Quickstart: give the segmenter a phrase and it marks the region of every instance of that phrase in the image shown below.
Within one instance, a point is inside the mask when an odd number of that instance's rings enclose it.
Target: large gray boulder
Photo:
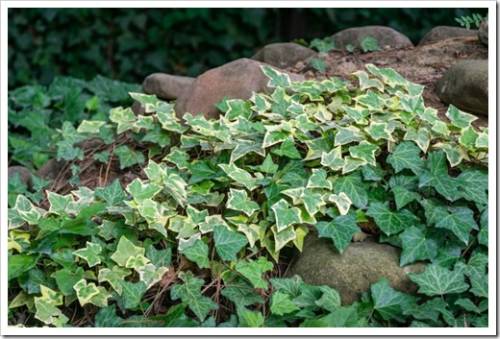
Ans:
[[[303,250],[297,260],[292,265],[288,275],[298,274],[306,283],[318,285],[327,285],[339,291],[343,305],[347,305],[359,299],[361,293],[369,290],[370,285],[378,281],[382,278],[387,278],[393,288],[408,293],[414,293],[418,287],[408,278],[407,273],[414,272],[422,272],[426,266],[422,264],[417,264],[399,267],[399,250],[394,247],[369,240],[363,242],[351,243],[343,253],[339,254],[329,240],[321,239],[313,235],[307,237]]]
[[[426,33],[420,41],[418,45],[420,46],[437,42],[446,39],[458,37],[477,36],[478,32],[477,30],[472,30],[460,27],[452,26],[436,26]]]
[[[195,79],[190,77],[181,76],[173,75],[162,73],[153,73],[145,78],[143,82],[143,87],[144,93],[149,94],[153,94],[162,99],[171,100],[177,99],[178,97],[182,96],[185,92],[189,90],[191,86]]]
[[[447,104],[452,104],[462,110],[467,112],[488,116],[488,60],[463,60],[450,67],[436,83],[436,91],[440,99]]]
[[[380,48],[385,49],[398,49],[402,48],[413,47],[413,45],[409,38],[392,28],[384,26],[365,26],[361,27],[356,27],[343,30],[337,33],[332,36],[336,48],[345,49],[347,45],[351,45],[358,49],[361,49],[361,43],[366,37],[370,36],[376,39]]]
[[[193,115],[202,114],[208,118],[218,118],[219,113],[215,105],[225,97],[230,98],[249,99],[253,92],[269,92],[272,90],[267,86],[269,79],[262,73],[261,66],[263,63],[246,58],[242,58],[207,71],[199,76],[193,83],[189,90],[179,97],[176,103],[175,108],[177,116],[181,118],[187,111]],[[296,81],[303,80],[304,76],[289,73],[291,80]]]
[[[478,30],[478,37],[481,42],[485,45],[487,46],[488,44],[488,20],[487,18],[482,21]]]
[[[18,176],[20,181],[26,185],[26,186],[31,187],[32,183],[32,177],[31,173],[26,167],[20,166],[12,166],[8,167],[8,179],[11,180]]]
[[[268,44],[257,52],[252,58],[254,60],[260,61],[282,69],[295,66],[297,62],[305,60],[317,54],[314,50],[295,43],[278,43]]]

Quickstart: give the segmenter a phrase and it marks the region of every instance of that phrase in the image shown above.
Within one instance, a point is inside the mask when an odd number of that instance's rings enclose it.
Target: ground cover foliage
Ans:
[[[351,82],[333,78],[321,81],[291,82],[288,76],[264,65],[263,69],[273,90],[271,94],[255,93],[250,100],[226,99],[218,105],[223,114],[217,121],[186,113],[183,124],[176,116],[172,104],[148,95],[132,92],[131,97],[141,103],[146,114],[137,116],[127,105],[110,109],[109,117],[98,115],[74,125],[65,122],[55,145],[57,157],[78,164],[82,159],[82,141],[99,139],[108,149],[92,156],[97,161],[117,161],[122,169],[136,168],[140,174],[124,187],[116,180],[106,186],[93,189],[76,184],[68,194],[39,189],[11,197],[9,213],[9,323],[21,326],[163,326],[253,326],[351,327],[370,326],[487,326],[488,303],[488,185],[487,174],[488,148],[487,129],[473,127],[475,117],[451,106],[446,114],[449,123],[438,118],[436,110],[423,104],[421,85],[411,83],[392,70],[366,64],[366,71],[356,71]],[[309,285],[297,276],[286,276],[287,260],[302,249],[306,235],[313,232],[332,241],[333,248],[342,253],[365,222],[373,224],[380,232],[378,240],[401,248],[401,267],[418,261],[428,263],[423,272],[409,276],[419,287],[415,296],[394,290],[384,278],[377,282],[355,304],[343,305],[339,293],[331,287]],[[116,140],[126,135],[128,142],[117,144]]]

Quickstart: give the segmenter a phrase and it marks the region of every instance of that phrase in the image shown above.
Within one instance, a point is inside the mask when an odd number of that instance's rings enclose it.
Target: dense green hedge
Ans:
[[[456,16],[478,12],[484,14],[484,10],[442,9],[195,9],[9,9],[9,88],[36,81],[46,85],[57,75],[68,75],[89,80],[99,74],[124,81],[139,82],[149,72],[162,71],[195,75],[207,68],[219,65],[233,59],[244,56],[251,56],[255,49],[269,42],[290,40],[300,38],[309,39],[326,36],[347,27],[371,24],[389,25],[401,31],[416,41],[434,25],[458,25],[454,20]]]

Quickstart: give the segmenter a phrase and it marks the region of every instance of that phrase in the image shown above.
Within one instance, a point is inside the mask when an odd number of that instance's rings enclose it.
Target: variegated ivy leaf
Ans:
[[[370,115],[369,110],[363,107],[359,106],[352,107],[344,105],[342,108],[348,117],[352,119],[356,123],[362,125],[366,125],[368,122],[367,117]]]
[[[356,219],[353,213],[352,214],[344,215],[338,216],[329,222],[325,222],[323,221],[316,224],[315,226],[318,232],[319,237],[323,237],[330,238],[333,242],[338,251],[341,253],[345,250],[351,241],[354,234],[360,231],[360,230],[356,223]]]
[[[252,116],[251,104],[249,101],[240,99],[231,99],[225,101],[227,108],[225,112],[225,118],[229,120],[234,120],[238,117],[242,117],[248,119]]]
[[[302,222],[300,210],[296,207],[291,207],[285,199],[281,199],[273,205],[271,207],[274,213],[277,229],[278,233],[290,226],[295,224],[299,224]]]
[[[122,235],[119,240],[116,251],[109,257],[119,265],[126,268],[128,260],[132,257],[144,256],[145,250],[143,247],[135,246],[133,242],[126,237]]]
[[[301,202],[303,203],[306,210],[312,217],[319,211],[320,211],[323,206],[325,206],[325,203],[323,199],[323,195],[317,192],[314,192],[314,190],[305,188],[307,189],[304,189],[301,196],[300,197]]]
[[[267,111],[271,108],[271,106],[267,96],[263,94],[254,92],[253,91],[252,96],[249,100],[254,104],[251,108],[259,114],[265,113]]]
[[[274,265],[264,257],[260,257],[256,260],[241,260],[237,262],[235,267],[236,271],[241,274],[251,282],[254,288],[258,288],[267,289],[268,285],[268,282],[262,278],[263,274],[273,269]]]
[[[447,137],[450,135],[450,131],[447,124],[444,122],[440,120],[437,120],[433,122],[431,130],[442,136]]]
[[[381,95],[376,93],[370,90],[366,92],[366,93],[353,98],[357,103],[362,105],[373,111],[382,111],[384,107],[385,103],[385,101]]]
[[[157,267],[150,263],[148,263],[143,266],[138,267],[136,270],[139,274],[139,280],[145,284],[147,289],[148,289],[160,281],[166,272],[168,272],[168,267]]]
[[[375,153],[379,150],[378,146],[366,141],[361,141],[358,145],[349,147],[349,151],[352,157],[357,158],[363,160],[367,163],[373,165],[371,166],[376,166],[376,162]]]
[[[234,163],[230,164],[219,164],[219,167],[233,180],[237,183],[245,187],[251,191],[258,187],[257,179],[253,177],[250,173],[238,167]]]
[[[102,251],[102,249],[101,245],[87,241],[86,243],[86,247],[77,250],[73,252],[74,255],[85,260],[90,268],[91,267],[92,267],[102,262],[101,261],[100,255]]]
[[[149,263],[149,259],[147,258],[143,255],[135,255],[137,256],[133,256],[129,257],[125,264],[126,269],[127,268],[131,268],[139,272],[139,270],[147,264]]]
[[[215,226],[220,225],[220,226],[229,227],[221,215],[210,215],[205,218],[205,221],[199,224],[199,229],[202,234],[207,234],[205,233],[213,232]]]
[[[351,200],[347,194],[343,192],[339,192],[338,194],[330,194],[328,197],[328,201],[335,203],[340,214],[345,216],[348,212],[352,203]]]
[[[186,238],[190,237],[198,232],[196,228],[197,225],[191,220],[191,218],[179,215],[176,215],[169,220],[169,224],[168,229],[176,233],[177,233],[177,239]]]
[[[244,190],[230,189],[229,196],[226,205],[227,208],[243,212],[248,216],[251,216],[254,212],[259,210],[260,208],[258,204],[250,199],[249,198],[247,192]]]
[[[488,128],[484,128],[481,132],[478,133],[478,137],[477,137],[475,146],[478,148],[488,148]]]
[[[88,120],[83,120],[77,129],[77,133],[84,134],[99,134],[100,128],[106,124],[106,122],[105,121],[101,121],[93,120],[92,121]]]
[[[188,168],[189,164],[190,157],[188,153],[185,151],[177,147],[172,147],[169,154],[163,158],[163,161],[167,161],[173,164],[179,169],[183,170]]]
[[[334,145],[338,146],[354,142],[359,142],[363,140],[364,139],[363,135],[360,130],[356,127],[352,126],[347,126],[349,127],[339,127],[337,128],[337,132],[335,136]]]
[[[145,199],[140,202],[137,209],[139,213],[147,222],[149,228],[157,231],[161,234],[166,238],[167,236],[167,231],[165,226],[171,216],[175,215],[175,213],[166,214],[166,210],[163,205],[151,199]]]
[[[126,187],[126,191],[131,194],[134,200],[139,203],[144,200],[154,198],[163,188],[159,185],[154,183],[148,182],[143,182],[140,178],[136,178]]]
[[[152,113],[156,111],[156,107],[160,101],[155,95],[147,95],[149,94],[131,92],[129,94],[131,98],[139,102],[146,113]]]
[[[472,151],[475,147],[476,141],[479,135],[478,134],[472,126],[470,126],[461,130],[461,133],[459,139],[459,143],[468,149],[472,149]]]
[[[471,114],[461,111],[456,107],[452,105],[451,104],[448,108],[447,112],[445,114],[446,116],[450,121],[452,125],[461,129],[471,126],[472,122],[478,119],[477,117]]]
[[[14,208],[13,208],[21,219],[25,221],[30,225],[34,225],[38,224],[39,220],[45,215],[46,211],[33,205],[31,201],[23,195],[21,194],[17,196],[16,201]]]
[[[419,222],[419,220],[416,216],[406,209],[396,212],[391,211],[387,204],[379,202],[372,202],[369,207],[366,214],[374,219],[377,225],[383,233],[389,236],[400,233],[402,231],[406,228]]]
[[[341,170],[344,165],[344,160],[342,156],[342,150],[341,146],[339,146],[334,148],[329,152],[323,152],[321,156],[321,165],[328,167],[333,170],[336,171]]]
[[[73,288],[76,292],[77,297],[81,306],[83,306],[89,303],[93,304],[99,307],[106,307],[108,303],[108,299],[111,295],[109,293],[104,287],[100,286],[96,286],[93,282],[89,283],[84,279],[82,279],[73,286]]]
[[[436,121],[440,121],[440,119],[437,114],[439,114],[437,110],[431,107],[427,107],[422,111],[417,111],[417,114],[419,118],[427,122],[433,126]]]
[[[50,204],[49,213],[60,215],[68,215],[74,201],[73,196],[70,194],[64,195],[60,195],[54,192],[47,191],[47,197]]]
[[[460,146],[455,144],[445,143],[436,143],[436,144],[432,146],[437,149],[440,149],[444,151],[449,162],[451,167],[455,167],[461,163],[463,159],[468,159],[468,157],[466,151]]]
[[[306,188],[322,188],[330,190],[332,189],[332,184],[327,178],[327,172],[323,169],[312,169],[312,173],[308,180]]]
[[[331,143],[326,139],[328,138],[321,137],[320,138],[316,138],[311,140],[306,140],[305,143],[308,147],[308,151],[304,160],[311,160],[320,159],[323,153],[325,152],[329,152],[330,151],[332,147]],[[296,159],[301,159],[300,153],[299,152],[299,157],[295,158]]]
[[[352,74],[354,75],[358,78],[359,82],[360,89],[361,91],[365,91],[366,89],[373,88],[377,89],[381,92],[384,92],[384,86],[382,82],[377,79],[370,79],[368,75],[365,71],[357,71]]]
[[[289,243],[297,239],[297,233],[294,227],[290,226],[285,228],[280,231],[278,231],[276,226],[273,226],[271,229],[274,236],[274,253],[279,253],[279,251]]]
[[[232,163],[241,158],[242,158],[248,154],[253,153],[257,154],[261,156],[265,156],[265,151],[262,146],[260,142],[258,142],[251,140],[247,140],[241,139],[239,140],[235,140],[236,145],[234,149],[232,150],[231,154],[230,163]]]
[[[342,168],[342,174],[344,175],[348,173],[352,172],[361,167],[367,165],[367,161],[363,159],[354,158],[350,156],[346,156],[344,159],[344,164]]]
[[[279,87],[286,88],[290,86],[291,84],[291,80],[289,75],[285,73],[282,73],[278,71],[274,68],[270,66],[265,65],[261,65],[262,72],[270,79],[267,85],[267,86],[272,88]]]
[[[156,184],[161,185],[164,179],[167,174],[167,170],[165,168],[163,164],[159,164],[150,159],[147,166],[144,168],[144,172],[150,181]]]
[[[220,124],[218,124],[214,121],[208,120],[202,115],[193,116],[192,114],[188,113],[183,115],[183,118],[186,122],[192,129],[194,131],[201,135],[208,137],[213,137],[218,139],[224,142],[230,142],[230,134],[227,126]]]
[[[119,158],[120,165],[120,169],[124,169],[138,164],[143,164],[145,161],[145,157],[141,152],[132,150],[131,148],[125,145],[121,145],[114,150],[114,154]]]
[[[387,162],[391,164],[397,174],[404,169],[409,169],[413,171],[417,175],[421,173],[423,169],[424,162],[420,157],[420,149],[412,142],[402,142],[396,146],[394,152],[390,154],[387,158]]]
[[[135,129],[136,116],[135,115],[131,108],[116,107],[111,109],[109,113],[110,120],[117,125],[117,134],[120,134],[126,131],[130,130]]]
[[[260,238],[261,229],[258,225],[254,224],[238,223],[237,226],[237,230],[242,233],[246,235],[250,247],[254,247],[257,240],[261,239]]]
[[[389,124],[385,122],[376,122],[372,121],[369,126],[370,127],[365,128],[366,133],[373,139],[377,141],[382,139],[390,141],[395,141],[392,136],[392,133],[393,129],[391,129]]]
[[[291,159],[302,159],[302,157],[300,153],[295,146],[294,140],[292,136],[288,138],[282,142],[279,148],[275,147],[271,150],[272,153],[281,157],[287,157]],[[309,152],[313,152],[310,147]],[[307,154],[310,155],[315,156],[310,153]],[[307,145],[307,140],[306,143]]]
[[[227,227],[220,225],[216,225],[214,228],[214,232],[213,239],[214,237],[215,248],[219,256],[222,260],[229,261],[236,260],[236,254],[247,244],[247,240],[245,236]]]
[[[103,268],[99,270],[98,277],[98,282],[108,282],[113,289],[120,295],[122,294],[123,285],[122,284],[126,277],[130,275],[131,271],[127,269],[117,266],[113,266],[112,269],[107,268]]]
[[[390,87],[394,88],[400,86],[406,88],[408,87],[408,81],[402,76],[394,70],[390,68],[380,68],[372,64],[366,64],[365,66],[368,71],[372,74],[382,79],[382,81]]]
[[[266,148],[282,142],[286,140],[290,137],[290,132],[285,130],[267,130],[264,136],[264,137],[261,148]]]
[[[429,130],[425,127],[421,127],[417,129],[410,127],[408,127],[407,131],[404,137],[404,140],[413,141],[414,141],[423,152],[426,153],[430,143],[431,136]]]
[[[179,175],[175,173],[170,173],[164,180],[164,186],[167,193],[181,206],[185,206],[187,199],[187,192],[186,190],[187,184],[183,178]]]
[[[159,121],[163,129],[173,132],[181,134],[186,131],[188,127],[181,124],[176,116],[174,109],[174,105],[164,102],[159,102],[156,106],[156,114]]]
[[[41,321],[47,325],[52,325],[57,327],[61,327],[65,325],[69,320],[62,312],[59,308],[55,307],[63,304],[63,295],[43,285],[40,285],[41,296],[37,297],[34,297],[34,303],[36,311],[35,314],[35,318]]]

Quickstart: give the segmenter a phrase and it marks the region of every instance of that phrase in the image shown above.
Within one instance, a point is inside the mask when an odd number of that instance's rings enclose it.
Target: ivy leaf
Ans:
[[[438,245],[435,240],[427,238],[423,231],[419,227],[411,226],[399,235],[402,242],[402,252],[400,258],[400,265],[403,266],[418,261],[428,259],[433,259],[437,255]]]
[[[369,207],[366,214],[374,219],[377,226],[381,229],[383,233],[389,236],[394,234],[398,234],[407,227],[416,223],[419,221],[417,217],[408,210],[402,210],[398,212],[394,212],[389,209],[388,205],[380,202],[372,202]]]
[[[34,301],[36,312],[34,317],[48,325],[53,325],[57,327],[61,327],[65,325],[69,320],[62,312],[59,308],[55,307],[63,304],[63,295],[43,285],[41,285],[40,288],[41,292],[41,296],[35,297]]]
[[[31,201],[23,195],[21,194],[17,196],[15,205],[13,209],[15,210],[21,219],[25,221],[30,225],[34,225],[38,224],[45,211],[39,208],[35,207]]]
[[[8,261],[8,279],[9,281],[18,277],[24,273],[35,267],[39,257],[35,255],[22,254],[12,255],[9,252]]]
[[[374,303],[374,308],[382,317],[385,320],[395,319],[399,321],[403,320],[401,316],[404,310],[408,308],[414,302],[414,298],[401,292],[394,290],[390,285],[387,279],[383,278],[378,282],[370,287],[371,293]]]
[[[192,272],[189,271],[185,272],[180,272],[179,277],[184,283],[176,285],[171,289],[171,296],[172,300],[177,300],[179,299],[190,308],[200,321],[203,321],[207,316],[209,312],[218,308],[218,306],[209,298],[202,295],[201,291],[200,291],[204,283],[202,279],[197,278],[193,276]]]
[[[123,145],[118,147],[114,150],[114,154],[119,158],[120,165],[120,169],[124,169],[136,165],[145,163],[145,157],[141,152],[135,151],[125,145]]]
[[[300,210],[296,207],[291,207],[288,202],[284,199],[280,199],[278,202],[271,206],[274,213],[277,229],[278,232],[294,224],[298,224],[302,222]]]
[[[99,134],[99,129],[107,123],[105,121],[101,121],[93,120],[92,121],[88,120],[82,120],[79,126],[76,131],[81,134]]]
[[[105,201],[108,207],[117,205],[121,203],[125,200],[126,196],[125,192],[123,190],[119,180],[115,179],[112,184],[105,187],[100,187],[96,188],[95,195],[96,197]]]
[[[418,193],[414,192],[411,191],[402,186],[397,185],[392,188],[392,192],[393,192],[397,209],[399,210],[401,209],[411,202],[420,199],[420,195]]]
[[[227,208],[243,212],[248,216],[251,216],[254,212],[259,210],[260,208],[258,204],[250,199],[249,198],[246,191],[244,190],[230,189],[230,190],[226,206]]]
[[[258,170],[265,173],[271,174],[275,174],[277,171],[279,166],[273,162],[272,158],[270,154],[268,154],[265,159],[263,163],[259,166],[258,165]]]
[[[119,265],[126,268],[128,262],[130,258],[140,256],[144,256],[145,250],[144,248],[136,246],[125,236],[121,236],[118,243],[116,251],[109,257]]]
[[[302,157],[300,153],[295,146],[295,142],[294,144],[293,138],[289,137],[288,138],[284,140],[281,144],[279,148],[276,148],[276,147],[272,149],[272,153],[278,155],[278,156],[287,157],[291,159],[302,159]]]
[[[333,189],[332,188],[332,184],[327,178],[327,172],[323,169],[319,168],[321,169],[312,169],[312,173],[307,183],[307,188],[321,188],[329,190]]]
[[[488,174],[482,171],[478,170],[465,169],[457,178],[457,181],[459,185],[460,195],[467,200],[477,203],[482,204],[488,204],[488,197],[487,193],[488,187]]]
[[[394,141],[393,137],[392,136],[392,131],[389,127],[389,124],[384,122],[371,122],[369,126],[365,129],[366,133],[373,139],[377,141],[383,139],[383,140]]]
[[[354,173],[349,175],[345,176],[338,177],[334,182],[334,189],[335,193],[339,194],[343,192],[347,195],[352,202],[353,205],[359,208],[366,208],[368,201],[368,195],[366,187],[359,173]]]
[[[317,223],[315,226],[318,232],[319,237],[330,238],[333,242],[338,251],[341,253],[345,250],[350,243],[354,234],[360,231],[360,230],[356,223],[356,219],[354,215],[350,214],[348,215],[344,215],[338,216],[329,222],[322,221]]]
[[[225,285],[225,287],[222,291],[221,294],[228,299],[233,302],[236,306],[240,306],[242,307],[259,303],[263,303],[264,301],[260,295],[256,293],[252,286],[245,281],[241,280],[237,280]]]
[[[271,298],[271,303],[270,305],[271,313],[280,316],[294,312],[300,309],[295,305],[291,299],[290,295],[279,291],[274,292]]]
[[[375,153],[380,148],[376,145],[366,141],[361,141],[357,146],[353,146],[349,147],[349,151],[352,157],[357,158],[363,160],[367,163],[373,165],[371,166],[376,166],[376,162]]]
[[[393,153],[390,154],[387,158],[387,162],[391,164],[397,174],[404,169],[409,169],[413,171],[417,175],[421,173],[423,169],[424,165],[423,161],[420,157],[420,149],[412,142],[403,142],[397,145]]]
[[[180,242],[179,245],[179,249],[180,253],[184,255],[189,260],[196,263],[200,268],[209,268],[209,260],[208,256],[209,254],[209,250],[208,245],[201,239],[193,238],[184,243]]]
[[[225,104],[227,105],[227,109],[225,112],[225,118],[229,120],[234,120],[239,117],[242,117],[248,119],[251,117],[252,113],[251,107],[251,103],[247,100],[235,99],[225,100]]]
[[[122,327],[123,319],[119,317],[116,313],[116,305],[111,305],[104,308],[101,308],[96,314],[94,319],[95,323],[95,327]]]
[[[104,287],[98,286],[94,283],[87,283],[86,279],[81,279],[72,287],[76,292],[76,294],[81,306],[91,303],[97,306],[102,307],[107,306],[107,300],[110,296],[107,292]]]
[[[56,271],[50,276],[54,277],[54,278],[59,289],[65,296],[69,296],[75,293],[73,287],[79,280],[83,279],[84,275],[84,271],[80,266],[75,270],[70,269],[68,268],[64,268]]]
[[[71,207],[74,202],[73,196],[70,194],[64,195],[60,195],[54,192],[47,191],[47,197],[50,204],[49,212],[59,215],[68,215]]]
[[[447,112],[445,114],[448,119],[449,119],[453,126],[460,128],[465,128],[469,127],[472,123],[474,121],[478,119],[477,117],[471,114],[461,111],[453,105],[449,105]]]
[[[125,281],[125,277],[129,276],[132,272],[130,270],[117,266],[113,266],[112,269],[107,268],[103,268],[99,270],[98,277],[98,282],[108,282],[113,289],[120,295],[122,294],[123,286],[123,282]]]
[[[257,183],[255,178],[251,176],[251,174],[244,170],[238,167],[234,164],[218,164],[226,174],[237,183],[242,185],[251,191],[257,187],[258,187]]]
[[[381,92],[385,91],[384,90],[384,86],[382,82],[380,80],[376,79],[370,79],[368,75],[369,74],[364,71],[357,71],[352,74],[354,75],[358,78],[360,89],[361,91],[365,91],[366,89],[373,88],[377,89]]]
[[[315,302],[316,305],[328,311],[332,312],[341,307],[341,298],[339,293],[334,289],[328,286],[319,286],[319,289],[322,293],[321,297]]]
[[[469,241],[470,233],[472,229],[478,230],[479,228],[477,224],[474,219],[473,212],[469,208],[463,207],[451,207],[451,213],[449,213],[438,221],[437,221],[435,226],[439,228],[444,228],[449,230],[454,233],[457,237],[459,239],[467,245]]]
[[[281,87],[285,88],[290,86],[291,85],[291,81],[289,75],[285,73],[282,73],[278,71],[274,68],[270,66],[264,65],[260,65],[261,69],[264,74],[265,75],[270,79],[267,85],[267,86],[272,88],[277,87]]]
[[[251,311],[243,307],[238,307],[237,312],[239,320],[239,326],[246,327],[263,327],[264,325],[264,317],[261,312],[253,311]]]
[[[262,278],[262,274],[269,271],[273,270],[273,264],[264,257],[260,257],[256,260],[250,260],[246,261],[242,260],[237,262],[235,268],[241,274],[250,281],[255,288],[260,288],[267,289],[268,283]]]
[[[220,258],[227,261],[236,260],[236,254],[247,244],[247,240],[245,236],[237,232],[232,230],[225,226],[219,225],[214,225],[214,241],[216,250]]]
[[[350,199],[344,192],[340,192],[339,194],[332,194],[328,196],[328,201],[335,203],[340,214],[345,216],[348,212],[352,203]]]
[[[456,293],[460,293],[466,291],[469,287],[467,283],[465,283],[464,274],[458,270],[451,271],[443,267],[436,264],[427,265],[425,272],[419,274],[409,273],[409,278],[419,286],[418,292],[430,296],[442,295]]]
[[[182,177],[175,173],[171,173],[165,178],[164,183],[165,189],[180,206],[185,206],[187,199],[187,192],[186,190],[187,184]]]
[[[444,152],[440,151],[429,152],[427,164],[428,171],[423,172],[419,179],[419,187],[432,187],[443,196],[450,201],[454,201],[459,197],[457,179],[449,176]]]
[[[102,247],[98,244],[87,241],[86,243],[86,247],[77,250],[73,252],[74,255],[85,260],[87,263],[89,267],[93,267],[100,263],[101,263],[100,253],[102,252]]]
[[[147,287],[145,283],[141,281],[135,283],[128,281],[123,280],[121,284],[122,288],[121,299],[124,308],[132,310],[138,307],[147,289]]]
[[[117,125],[117,134],[120,134],[128,130],[134,129],[136,120],[136,117],[134,113],[131,108],[116,107],[110,110],[109,115],[110,120]]]
[[[335,136],[334,145],[336,146],[340,146],[346,144],[348,144],[354,142],[359,142],[363,140],[364,139],[362,134],[360,130],[356,127],[352,126],[347,126],[349,127],[339,127],[337,128],[337,132]]]
[[[344,165],[344,161],[342,155],[342,151],[341,146],[340,146],[333,149],[329,152],[323,152],[321,156],[321,165],[328,167],[333,170],[336,171],[341,170]]]

